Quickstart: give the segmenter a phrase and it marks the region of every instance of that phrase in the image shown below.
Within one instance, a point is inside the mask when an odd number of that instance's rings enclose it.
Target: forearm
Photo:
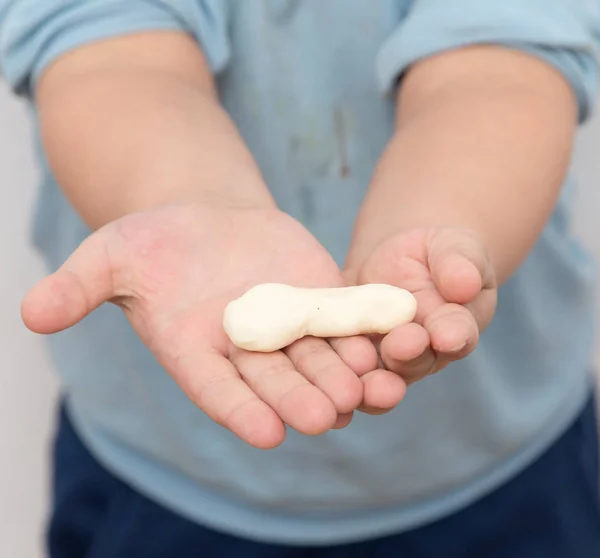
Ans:
[[[378,165],[358,219],[347,267],[357,266],[379,242],[404,229],[426,226],[452,226],[467,227],[477,232],[487,246],[500,282],[510,276],[532,247],[551,214],[568,168],[576,124],[576,102],[570,87],[556,71],[537,59],[498,47],[478,47],[444,54],[417,64],[407,75],[399,93],[396,131]]]
[[[160,32],[119,38],[79,49],[65,56],[47,70],[39,83],[37,98],[43,144],[52,170],[63,190],[88,225],[95,228],[129,213],[169,203],[220,199],[227,203],[247,205],[272,205],[273,201],[252,158],[228,116],[220,106],[209,69],[197,45],[183,34]]]

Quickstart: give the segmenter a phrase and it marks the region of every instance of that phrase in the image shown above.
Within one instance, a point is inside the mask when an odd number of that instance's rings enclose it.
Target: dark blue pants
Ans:
[[[563,436],[539,459],[520,475],[467,509],[424,527],[385,538],[345,546],[314,548],[291,547],[257,543],[209,530],[184,519],[142,496],[104,470],[88,452],[76,435],[66,415],[62,410],[55,449],[54,507],[48,531],[49,558],[298,558],[302,557],[429,558],[600,558],[600,501],[597,427],[593,400],[582,414]]]

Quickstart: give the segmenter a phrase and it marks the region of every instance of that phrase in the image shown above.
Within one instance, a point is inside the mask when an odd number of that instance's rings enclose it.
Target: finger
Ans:
[[[370,414],[379,414],[392,409],[404,398],[406,391],[406,384],[400,376],[388,370],[378,369],[365,374],[361,377],[364,387],[364,398],[359,410],[366,412],[370,409]]]
[[[382,361],[387,369],[401,376],[408,386],[431,374],[436,364],[437,355],[430,345],[430,338],[428,332],[420,325],[413,323],[393,329],[382,341],[380,349]]]
[[[409,361],[397,361],[392,358],[387,357],[384,350],[382,349],[383,354],[382,359],[386,368],[402,377],[406,384],[409,386],[430,375],[437,370],[438,355],[428,346],[421,355]]]
[[[485,330],[488,327],[492,320],[497,306],[497,289],[485,289],[473,303],[466,305],[473,316],[478,326],[480,332]]]
[[[380,408],[365,406],[367,405],[361,405],[358,410],[361,413],[373,416],[379,416],[384,415],[388,413],[394,409],[392,408],[380,409]]]
[[[260,449],[271,449],[281,444],[285,437],[285,424],[273,409],[259,398],[241,378],[234,365],[223,356],[212,353],[203,353],[202,357],[195,361],[179,358],[177,370],[173,375],[177,383],[193,402],[209,416],[212,420],[230,430],[245,442]]]
[[[345,364],[353,370],[355,374],[360,376],[377,368],[378,362],[378,357],[376,348],[372,341],[363,336],[356,336],[344,338],[333,338],[329,340],[329,343]]]
[[[452,228],[439,229],[429,238],[428,253],[428,266],[437,289],[445,300],[461,304],[466,304],[471,302],[478,296],[482,289],[495,286],[493,269],[482,244],[476,236],[468,231]]]
[[[240,350],[232,351],[230,358],[244,380],[256,395],[273,409],[285,423],[303,434],[318,435],[330,430],[336,422],[338,414],[332,402],[320,389],[313,385],[297,371],[288,357],[281,351],[270,353],[257,353]]]
[[[476,347],[479,337],[479,329],[473,314],[463,306],[449,303],[442,305],[426,316],[423,324],[428,333],[431,340],[431,346],[438,355],[449,360],[455,360],[466,357]]]
[[[351,422],[353,418],[353,413],[345,413],[347,414],[339,415],[332,429],[339,430],[344,428],[348,426]]]
[[[383,337],[380,344],[380,352],[385,352],[386,359],[401,362],[409,362],[420,357],[430,344],[429,334],[423,326],[415,322],[399,326]]]
[[[311,383],[322,391],[334,404],[337,413],[344,414],[354,411],[363,400],[363,384],[355,373],[340,357],[325,340],[313,337],[305,337],[292,344],[284,351],[297,371],[301,374]]]
[[[29,329],[37,333],[46,334],[54,333],[73,326],[98,307],[118,294],[114,292],[111,264],[107,255],[105,235],[100,230],[86,239],[75,251],[59,270],[40,281],[26,294],[21,306],[22,319]]]

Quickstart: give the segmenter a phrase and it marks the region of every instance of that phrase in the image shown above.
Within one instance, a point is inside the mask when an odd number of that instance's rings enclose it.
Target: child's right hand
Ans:
[[[281,282],[298,286],[323,287],[343,286],[340,270],[327,252],[299,223],[275,209],[245,209],[207,203],[172,206],[127,216],[109,224],[92,234],[57,272],[41,281],[24,299],[22,311],[26,326],[39,333],[52,333],[74,325],[106,300],[120,305],[140,337],[183,390],[209,416],[255,447],[270,448],[283,442],[286,424],[305,434],[315,435],[350,423],[353,411],[361,404],[375,408],[392,408],[402,399],[406,388],[402,379],[391,372],[377,369],[377,350],[366,338],[358,337],[330,341],[313,338],[301,339],[283,351],[266,354],[238,350],[231,344],[222,327],[223,306],[251,286],[263,282]]]

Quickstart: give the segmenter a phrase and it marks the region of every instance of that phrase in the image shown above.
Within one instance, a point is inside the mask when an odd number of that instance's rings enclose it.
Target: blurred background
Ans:
[[[27,290],[43,273],[41,262],[28,243],[29,226],[36,187],[37,173],[34,163],[26,107],[12,97],[4,85],[0,83],[0,252],[3,264],[0,279],[0,340],[4,354],[4,365],[0,375],[0,558],[43,558],[42,543],[43,524],[48,498],[48,456],[54,421],[54,405],[57,394],[57,385],[42,339],[29,333],[21,323],[19,311],[20,300]],[[580,132],[574,163],[579,177],[579,191],[577,207],[577,232],[600,262],[600,119],[600,115]],[[596,362],[600,364],[600,336],[596,352]],[[600,303],[597,310],[600,322]]]

